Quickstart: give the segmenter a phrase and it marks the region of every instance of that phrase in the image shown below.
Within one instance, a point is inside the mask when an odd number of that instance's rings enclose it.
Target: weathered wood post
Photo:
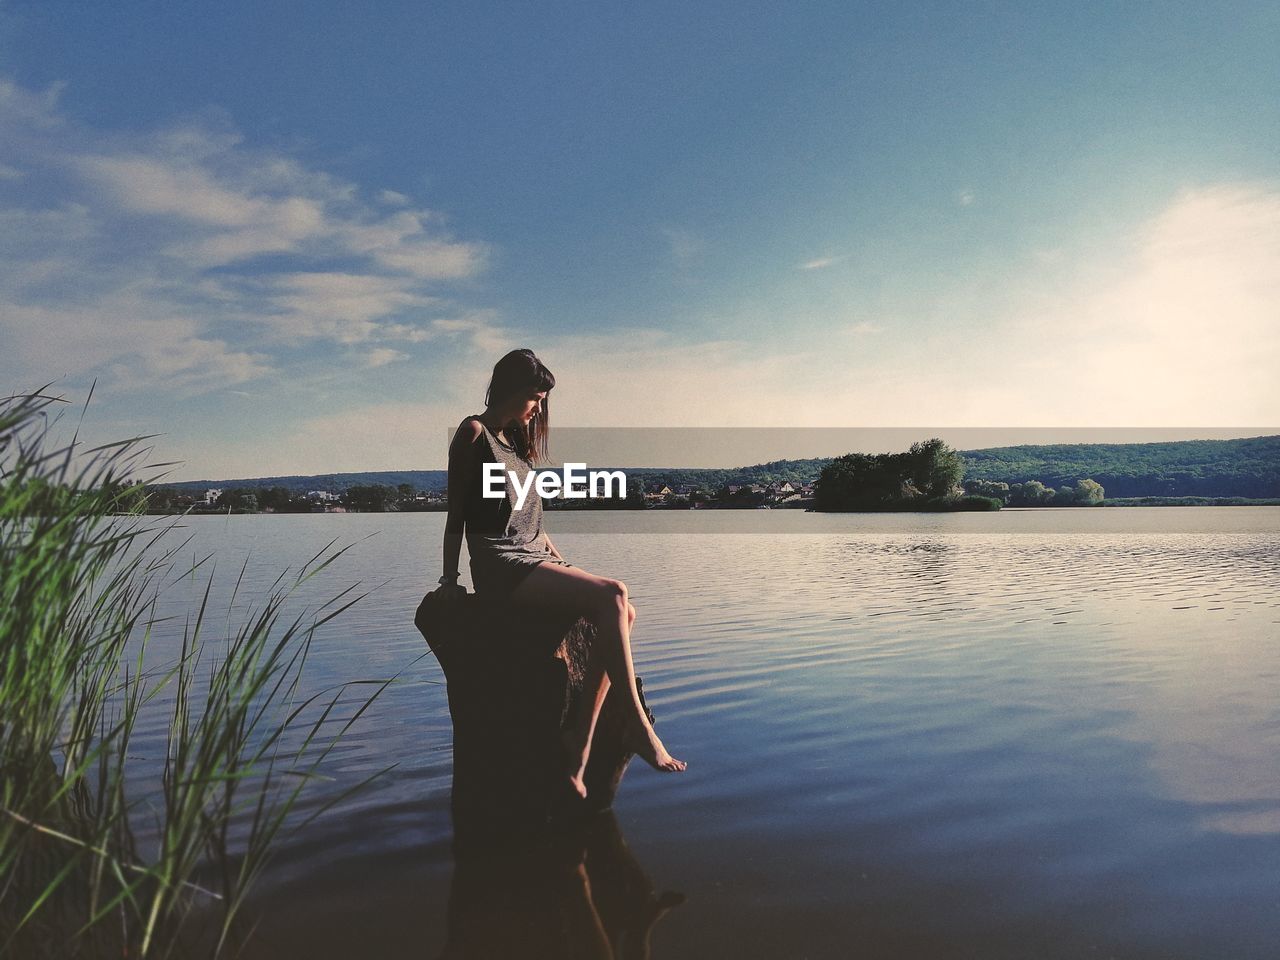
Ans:
[[[442,590],[428,593],[417,609],[414,622],[443,666],[453,730],[454,771],[452,805],[456,844],[538,837],[556,822],[573,821],[610,807],[632,754],[622,743],[624,708],[619,692],[611,688],[600,714],[584,779],[589,793],[584,801],[570,787],[561,733],[585,705],[582,690],[584,671],[595,629],[586,619],[547,614],[486,602],[473,593],[447,598]]]

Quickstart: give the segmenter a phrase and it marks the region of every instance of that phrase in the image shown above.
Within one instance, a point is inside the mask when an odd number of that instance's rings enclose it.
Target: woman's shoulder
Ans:
[[[464,418],[455,432],[451,447],[456,448],[469,448],[474,445],[483,432],[483,424],[475,415]]]

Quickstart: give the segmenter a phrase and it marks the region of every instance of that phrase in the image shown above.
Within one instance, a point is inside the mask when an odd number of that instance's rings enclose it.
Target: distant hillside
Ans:
[[[960,452],[966,459],[965,478],[1010,482],[1037,480],[1052,488],[1073,484],[1088,477],[1103,485],[1107,497],[1181,496],[1280,498],[1280,435],[1234,440],[1207,440],[1130,444],[1031,445]],[[408,484],[423,492],[443,492],[448,482],[445,470],[407,470],[264,477],[251,479],[183,481],[163,485],[173,489],[202,492],[210,487],[283,487],[297,494],[319,489],[339,493],[353,486]],[[630,482],[644,485],[697,486],[713,491],[726,484],[768,483],[773,481],[812,482],[832,457],[797,460],[783,460],[727,469],[631,468],[626,471]],[[609,469],[592,463],[591,469]]]
[[[1280,435],[1244,439],[1183,441],[1137,444],[1086,444],[1018,446],[966,452],[966,478],[1011,482],[1038,480],[1052,488],[1090,478],[1103,485],[1107,497],[1186,496],[1269,498],[1280,496]]]

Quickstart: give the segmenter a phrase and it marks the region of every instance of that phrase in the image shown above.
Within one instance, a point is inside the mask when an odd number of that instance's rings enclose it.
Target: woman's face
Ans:
[[[532,391],[515,401],[518,405],[515,419],[523,425],[527,425],[534,416],[538,414],[547,395],[547,391]]]

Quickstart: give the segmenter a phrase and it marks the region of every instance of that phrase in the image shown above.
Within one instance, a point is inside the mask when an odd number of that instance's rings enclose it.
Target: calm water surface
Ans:
[[[639,614],[632,643],[661,736],[690,769],[673,777],[634,763],[585,871],[519,872],[500,890],[457,876],[449,845],[450,727],[441,672],[410,623],[415,605],[439,574],[443,514],[189,518],[190,554],[215,554],[220,598],[247,558],[247,581],[259,595],[283,566],[296,566],[332,540],[356,544],[313,588],[318,600],[358,580],[374,593],[325,628],[310,665],[314,685],[404,672],[327,764],[334,778],[311,802],[393,762],[396,769],[289,840],[255,900],[264,917],[248,957],[437,957],[445,953],[454,898],[452,951],[463,957],[476,932],[561,916],[562,940],[529,938],[519,955],[609,955],[583,931],[595,916],[620,956],[690,957],[999,957],[1272,958],[1280,954],[1280,508],[1112,508],[957,515],[817,515],[786,511],[548,516],[558,548],[580,567],[626,580]],[[636,917],[664,890],[684,895],[681,906]],[[180,610],[202,585],[178,585],[165,601]]]

